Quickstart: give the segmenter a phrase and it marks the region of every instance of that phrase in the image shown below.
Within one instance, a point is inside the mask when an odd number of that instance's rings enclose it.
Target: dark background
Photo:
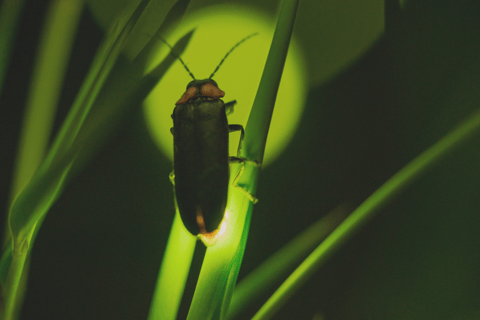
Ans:
[[[262,172],[258,195],[261,201],[256,205],[240,278],[313,222],[341,203],[357,205],[409,161],[440,138],[480,106],[480,10],[476,0],[412,1],[407,3],[401,16],[394,15],[387,20],[385,33],[358,61],[323,85],[311,88],[301,124],[292,142],[282,156]],[[174,213],[172,188],[168,179],[172,164],[158,151],[148,135],[140,106],[138,110],[84,170],[72,180],[47,216],[33,248],[28,288],[21,319],[145,319]],[[477,135],[445,158],[384,209],[326,264],[277,315],[274,319],[311,319],[315,313],[322,313],[326,320],[357,319],[480,319],[480,245],[479,227],[480,219],[480,139]],[[21,23],[0,104],[0,207],[6,216],[15,153],[27,85],[45,9],[44,1],[29,0]],[[89,13],[84,12],[61,99],[56,129],[66,114],[103,33]],[[192,278],[188,283],[179,318],[185,318],[195,284],[194,277],[201,265],[203,249],[199,244],[192,266]],[[261,305],[261,301],[241,317],[248,320]]]

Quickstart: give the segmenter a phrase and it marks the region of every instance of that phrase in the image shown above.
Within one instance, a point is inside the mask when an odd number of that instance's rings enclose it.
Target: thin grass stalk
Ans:
[[[48,10],[44,27],[35,60],[31,83],[27,97],[24,119],[21,127],[19,147],[13,176],[12,199],[23,189],[40,165],[45,156],[57,107],[57,105],[68,64],[71,51],[80,16],[83,10],[83,1],[76,0],[68,2],[57,0],[52,2]]]
[[[253,201],[257,186],[258,176],[263,158],[266,141],[277,93],[287,54],[299,0],[286,0],[282,4],[274,36],[260,84],[247,124],[245,132],[245,138],[241,155],[247,160],[239,165],[234,165],[231,169],[230,185],[237,186],[229,189],[229,195],[226,213],[227,218],[225,236],[214,245],[208,248],[204,260],[192,302],[187,319],[222,319],[226,317],[232,293],[238,274],[246,244],[253,206]]]
[[[177,209],[163,258],[149,312],[148,319],[149,320],[176,319],[178,311],[188,276],[197,238],[192,235],[186,230],[184,226]]]

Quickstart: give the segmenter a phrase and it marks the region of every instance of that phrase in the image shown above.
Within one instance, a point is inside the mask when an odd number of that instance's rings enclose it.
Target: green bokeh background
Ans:
[[[474,0],[413,0],[405,4],[403,16],[393,16],[387,21],[388,34],[383,34],[383,1],[324,1],[304,0],[300,5],[295,32],[305,52],[311,78],[305,111],[298,131],[282,156],[263,171],[258,191],[260,202],[256,205],[240,278],[314,221],[341,203],[358,204],[410,160],[437,140],[480,105],[480,8]],[[86,169],[72,181],[46,218],[33,249],[28,288],[22,319],[145,319],[174,212],[172,188],[168,179],[172,164],[155,146],[148,134],[140,107]],[[385,209],[351,241],[286,305],[275,319],[311,319],[315,313],[322,313],[327,320],[361,319],[480,319],[480,262],[478,226],[480,222],[480,139],[475,137],[426,174]],[[44,11],[43,1],[29,0],[22,20],[12,61],[0,102],[1,182],[1,207],[6,209],[14,155],[26,87]],[[56,124],[57,129],[74,97],[102,34],[102,29],[89,12],[84,12],[64,87]],[[179,318],[185,318],[204,250],[198,245]],[[251,1],[264,11],[274,14],[277,1]],[[191,10],[221,1],[192,1]],[[248,319],[261,304],[247,310],[243,318]]]

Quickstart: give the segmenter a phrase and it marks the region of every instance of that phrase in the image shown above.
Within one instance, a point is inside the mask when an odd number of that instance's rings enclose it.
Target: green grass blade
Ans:
[[[220,309],[214,315],[216,319],[226,319],[230,311],[230,304],[234,290],[236,285],[241,264],[242,263],[248,237],[250,224],[253,210],[253,203],[247,199],[243,199],[248,204],[248,208],[246,213],[244,226],[243,231],[241,235],[240,242],[231,263],[232,267],[231,267],[227,283],[225,295],[223,302]]]
[[[251,273],[236,286],[234,291],[232,300],[228,315],[230,319],[234,319],[244,310],[250,306],[253,302],[257,301],[271,289],[274,285],[278,283],[297,265],[325,238],[343,221],[349,211],[345,206],[340,206],[320,219],[261,264],[258,268]]]
[[[295,20],[296,12],[299,0],[285,0],[282,5],[273,39],[259,86],[245,130],[245,135],[244,146],[242,152],[242,157],[262,163],[269,128],[273,112],[278,89],[286,58]]]
[[[169,237],[162,262],[150,308],[148,320],[153,320],[176,319],[180,303],[182,298],[190,267],[197,239],[186,230],[181,219],[177,208],[177,210]]]
[[[251,211],[253,205],[241,190],[237,188],[230,188],[234,190],[229,190],[229,196],[227,208],[228,216],[227,229],[222,237],[215,245],[208,247],[201,270],[192,302],[187,319],[217,319],[226,312],[221,310],[230,304],[225,298],[232,296],[227,292],[227,288],[233,289],[230,284],[231,280],[236,280],[236,262],[235,257],[243,257],[244,248],[239,246],[246,243],[241,241],[244,233],[248,234],[249,221],[247,221],[247,212]],[[230,183],[233,182],[234,177],[231,177]],[[235,166],[238,170],[238,165]]]
[[[359,206],[339,227],[334,230],[288,278],[257,313],[253,319],[270,319],[280,308],[318,269],[322,264],[380,210],[384,206],[395,196],[421,175],[425,170],[430,168],[438,161],[455,147],[480,130],[480,110],[470,116],[456,128],[428,149],[414,159],[387,181]]]
[[[11,54],[19,20],[20,15],[24,6],[26,0],[18,0],[16,1],[3,1],[3,2],[0,8],[0,96],[1,94]]]
[[[44,158],[50,138],[52,126],[62,85],[78,23],[83,7],[82,2],[66,4],[62,1],[54,1],[48,11],[38,50],[36,54],[32,79],[28,94],[17,156],[12,189],[12,198],[22,190],[38,168]]]
[[[260,84],[245,131],[245,138],[241,155],[249,161],[239,165],[234,165],[231,172],[240,172],[239,188],[230,188],[227,208],[228,218],[225,236],[222,240],[207,249],[199,278],[187,319],[224,319],[226,315],[243,256],[245,248],[253,206],[251,196],[246,196],[255,194],[258,176],[260,169],[258,163],[262,161],[270,122],[293,28],[298,1],[293,0],[284,2],[280,11],[277,25]],[[237,185],[235,174],[231,174],[230,185]]]

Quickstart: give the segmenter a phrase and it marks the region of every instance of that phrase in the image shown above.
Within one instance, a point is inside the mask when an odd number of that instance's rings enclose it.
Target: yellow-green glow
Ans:
[[[196,238],[189,233],[184,226],[177,210],[163,259],[149,313],[148,320],[175,319],[177,314],[185,286],[191,263],[196,242]]]
[[[224,217],[217,230],[214,231],[209,233],[203,234],[199,234],[199,237],[202,242],[207,246],[213,246],[217,241],[219,239],[224,235],[230,222],[229,219],[230,216],[228,211],[226,211]]]
[[[238,250],[248,210],[252,204],[243,191],[238,188],[230,188],[225,219],[225,232],[216,239],[216,243],[207,249],[195,292],[187,319],[210,319],[219,302],[223,300],[229,276],[231,272],[233,259]],[[231,166],[232,172],[237,172],[241,165],[236,164]],[[234,178],[232,174],[230,178],[230,183],[233,183]]]
[[[213,78],[225,93],[224,102],[236,100],[235,112],[229,116],[229,123],[245,125],[259,84],[275,27],[274,18],[260,13],[253,8],[231,5],[223,5],[205,8],[186,16],[181,25],[167,40],[171,44],[194,27],[196,31],[188,48],[182,58],[197,79],[204,79],[209,77],[226,53],[240,40],[250,34],[258,32],[259,34],[243,43],[232,52]],[[299,122],[307,93],[305,67],[300,49],[293,38],[278,95],[266,149],[265,163],[271,162],[288,144]],[[146,101],[146,118],[151,133],[161,150],[170,157],[173,158],[173,140],[170,130],[172,123],[171,115],[177,101],[185,91],[187,84],[192,80],[182,65],[178,61],[168,72]],[[230,134],[230,154],[235,155],[238,144],[239,134]],[[170,51],[164,47],[155,61],[159,61]]]

